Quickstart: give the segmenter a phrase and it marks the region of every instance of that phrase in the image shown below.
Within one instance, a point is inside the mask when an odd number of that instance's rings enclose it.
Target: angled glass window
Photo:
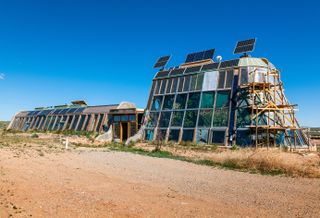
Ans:
[[[164,94],[166,88],[167,80],[167,79],[163,80],[162,79],[162,84],[160,90],[160,94]]]
[[[149,118],[148,122],[147,127],[155,127],[157,124],[159,113],[157,112],[150,112]]]
[[[237,125],[235,126],[240,127],[245,127],[250,125],[251,124],[250,113],[250,109],[246,108],[239,108],[237,111]]]
[[[194,133],[194,129],[183,129],[182,140],[182,141],[186,141],[187,143],[187,141],[192,142],[193,140]]]
[[[231,88],[232,86],[233,78],[233,74],[234,76],[233,70],[228,70],[227,72],[226,83],[225,88]]]
[[[230,91],[220,91],[217,93],[216,104],[216,108],[218,108],[229,107],[230,95]]]
[[[198,126],[201,127],[211,127],[212,116],[213,114],[213,110],[200,110],[198,122]]]
[[[151,110],[156,111],[160,111],[162,103],[163,96],[155,96],[153,100],[153,102]]]
[[[213,126],[216,127],[224,127],[228,126],[228,116],[229,110],[228,108],[225,108],[221,109],[215,109],[213,121]]]
[[[218,87],[219,89],[224,88],[225,80],[225,76],[226,72],[224,71],[220,71],[219,74],[219,80]]]
[[[213,108],[214,102],[215,92],[204,92],[202,93],[201,106],[199,107],[204,108]]]
[[[171,88],[173,80],[172,78],[167,80],[168,81],[167,84],[166,93],[170,93],[171,92]]]
[[[179,141],[180,129],[171,129],[169,133],[169,137],[168,140],[171,141],[177,142]]]
[[[71,129],[74,130],[75,130],[76,127],[79,119],[79,115],[75,115],[75,116]]]
[[[225,140],[225,135],[226,131],[225,130],[219,131],[214,130],[213,132],[212,130],[212,137],[211,144],[224,144]]]
[[[250,134],[250,130],[239,130],[237,131],[236,140],[236,144],[239,146],[246,147],[244,146],[252,145],[251,135]]]
[[[184,80],[184,84],[183,91],[186,91],[184,92],[189,91],[190,82],[191,78],[191,76],[186,76]]]
[[[161,80],[157,80],[156,82],[154,94],[159,94],[160,89],[161,85]]]
[[[173,81],[171,92],[171,93],[175,93],[177,89],[178,82],[178,78],[174,78]]]
[[[179,79],[178,92],[182,92],[183,91],[184,77],[180,77]]]
[[[198,93],[189,93],[189,97],[187,103],[187,108],[199,108],[200,98],[200,92],[196,92]]]
[[[81,131],[86,117],[85,115],[81,115],[80,121],[78,127],[77,126],[77,131]]]
[[[153,140],[154,132],[153,130],[146,130],[145,133],[145,140],[152,141]]]
[[[195,90],[202,90],[203,82],[204,78],[204,74],[202,73],[200,74],[198,74],[196,87]]]
[[[174,109],[185,109],[187,97],[187,94],[179,94],[176,96],[176,100],[174,104]]]
[[[207,144],[208,142],[208,136],[209,130],[207,129],[198,129],[196,132],[196,142],[202,144]]]
[[[191,77],[190,91],[192,91],[196,90],[197,78],[197,74],[193,75]]]
[[[167,131],[166,129],[160,129],[155,133],[157,133],[156,136],[157,139],[161,141],[165,140],[166,139],[166,135]]]
[[[171,114],[171,112],[161,112],[161,115],[159,121],[159,126],[162,127],[168,127],[169,125]]]
[[[196,126],[197,116],[198,111],[196,110],[187,110],[185,116],[184,121],[184,125],[182,126],[187,127],[194,127]]]
[[[184,113],[184,111],[174,111],[172,115],[171,124],[171,126],[176,127],[181,127],[182,125]]]
[[[174,95],[166,95],[164,101],[163,107],[162,110],[171,110],[173,107],[174,99]]]
[[[210,72],[206,72],[204,75],[203,85],[202,89],[203,91],[207,91],[216,90],[218,85],[218,80],[219,72],[217,71],[208,71]]]

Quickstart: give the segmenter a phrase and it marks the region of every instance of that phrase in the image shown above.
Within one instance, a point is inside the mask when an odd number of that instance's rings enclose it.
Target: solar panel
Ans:
[[[222,62],[221,61],[220,68],[224,68],[238,66],[239,62],[240,59],[233,59],[235,60],[231,60]]]
[[[255,46],[256,41],[255,37],[254,39],[245,40],[241,41],[238,41],[236,46],[234,50],[234,54],[245,53],[253,51]]]
[[[161,68],[165,67],[165,66],[169,60],[170,58],[170,56],[162,56],[164,57],[160,57],[155,64],[153,68]]]
[[[155,79],[156,78],[164,77],[168,76],[170,71],[159,71],[156,75]]]
[[[171,71],[170,76],[176,75],[183,74],[183,73],[185,69],[186,68],[178,68],[180,69],[175,69]]]
[[[208,71],[218,69],[219,65],[218,61],[217,63],[208,64],[203,66],[201,70],[204,71]]]
[[[201,67],[202,66],[193,66],[195,67],[190,67],[185,70],[184,74],[197,72],[200,71]]]
[[[194,62],[208,59],[212,59],[214,55],[215,51],[215,49],[212,49],[208,50],[199,52],[191,53],[187,55],[185,63]]]

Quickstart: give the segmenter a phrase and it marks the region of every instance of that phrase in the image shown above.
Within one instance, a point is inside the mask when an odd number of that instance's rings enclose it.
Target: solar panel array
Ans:
[[[155,64],[153,68],[162,68],[166,65],[170,58],[170,56],[162,56],[164,57],[160,57]]]
[[[215,49],[212,49],[204,51],[188,54],[185,62],[186,63],[194,62],[202,60],[211,59],[213,58],[215,51]]]
[[[256,39],[254,38],[254,39],[245,40],[241,41],[238,41],[236,46],[234,50],[234,54],[245,53],[253,51],[255,46]]]

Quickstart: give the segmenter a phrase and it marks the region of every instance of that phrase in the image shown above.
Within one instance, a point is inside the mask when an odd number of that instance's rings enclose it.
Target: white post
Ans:
[[[68,149],[69,140],[67,136],[65,143],[65,149]]]

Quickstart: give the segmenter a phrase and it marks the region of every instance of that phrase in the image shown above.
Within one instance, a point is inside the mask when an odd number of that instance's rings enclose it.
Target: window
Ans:
[[[208,136],[209,130],[207,129],[198,129],[196,133],[196,142],[199,143],[207,144],[208,142]]]
[[[169,125],[171,114],[171,112],[161,112],[161,116],[159,122],[159,126],[162,127],[168,127]]]
[[[179,80],[178,92],[182,92],[183,91],[184,77],[180,77]]]
[[[81,131],[82,128],[86,117],[85,115],[82,115],[80,119],[79,126],[78,124],[77,131]]]
[[[251,137],[250,134],[250,130],[238,130],[236,136],[236,144],[240,146],[244,146],[251,145],[252,143]]]
[[[200,97],[200,93],[189,93],[189,97],[187,103],[187,108],[197,108],[199,107]]]
[[[75,130],[78,122],[79,116],[80,115],[75,115],[74,122],[73,120],[72,128],[70,129]]]
[[[213,130],[212,133],[212,138],[211,143],[214,144],[224,144],[225,140],[225,132],[226,132],[225,130],[221,131],[219,131]]]
[[[167,140],[172,141],[178,142],[179,140],[180,130],[178,129],[171,129],[169,133],[169,139]]]
[[[237,125],[235,126],[240,127],[244,127],[251,124],[250,115],[250,110],[247,108],[241,108],[237,110]]]
[[[120,137],[120,123],[115,123],[113,124],[114,128],[114,132],[113,135],[114,133],[114,138],[119,139]]]
[[[189,91],[190,79],[191,81],[190,77],[191,78],[190,76],[186,76],[184,80],[185,82],[184,81],[184,86],[183,91]]]
[[[204,74],[202,73],[200,74],[198,74],[197,81],[196,90],[202,90],[203,82],[204,78]]]
[[[216,108],[219,108],[228,107],[229,105],[230,91],[219,91],[217,94],[216,104]]]
[[[161,84],[160,94],[164,94],[167,82],[167,78],[166,80],[162,80],[162,86]]]
[[[167,90],[166,88],[166,93],[170,93],[171,92],[171,88],[173,80],[174,79],[168,79]]]
[[[175,93],[177,89],[178,82],[178,78],[174,78],[173,81],[171,93]]]
[[[156,136],[158,140],[163,141],[166,139],[166,129],[159,129]]]
[[[155,91],[154,94],[159,94],[161,84],[161,80],[157,80],[156,83],[155,87]]]
[[[184,127],[195,127],[196,125],[197,115],[198,111],[196,110],[188,110],[190,111],[186,111],[186,113],[184,121]]]
[[[129,120],[132,121],[136,121],[136,115],[129,115]]]
[[[145,133],[145,139],[149,141],[152,141],[153,139],[154,131],[152,130],[146,130]]]
[[[130,125],[130,136],[134,136],[136,133],[136,126],[134,122],[131,122]]]
[[[198,75],[192,75],[191,78],[190,91],[192,91],[196,90],[197,76]]]
[[[198,124],[199,127],[211,127],[212,116],[213,114],[213,110],[200,110]]]
[[[171,110],[173,107],[174,99],[174,95],[169,95],[165,96],[163,107],[163,110]]]
[[[183,132],[182,137],[182,141],[188,141],[192,142],[193,140],[194,130],[192,129],[193,130],[188,129],[184,129]]]
[[[218,81],[219,72],[217,71],[209,71],[211,72],[206,72],[204,75],[203,85],[202,89],[203,91],[207,91],[216,90],[217,89]]]
[[[176,97],[176,101],[174,105],[174,109],[185,109],[186,104],[187,94],[178,94]]]
[[[147,127],[155,127],[157,124],[157,122],[159,114],[158,112],[151,112],[149,116],[149,118],[148,122]]]
[[[201,108],[213,108],[214,102],[215,92],[204,92],[202,93]]]
[[[171,126],[177,127],[181,127],[182,126],[184,111],[174,111],[172,117],[171,122]]]
[[[114,122],[119,122],[120,120],[120,116],[119,115],[115,115],[114,118]]]
[[[248,70],[246,68],[242,68],[241,71],[241,76],[240,85],[243,85],[248,83]]]
[[[225,78],[225,71],[220,71],[219,74],[219,80],[218,87],[219,89],[224,88]]]
[[[234,76],[233,70],[228,70],[227,73],[226,84],[225,88],[231,88],[232,86],[233,78],[233,74]]]
[[[160,111],[162,103],[163,96],[155,96],[153,102],[151,110],[158,111]]]
[[[216,127],[221,127],[228,126],[228,112],[229,112],[228,108],[225,108],[221,109],[215,109],[213,121],[213,126]]]
[[[121,117],[121,121],[126,122],[128,122],[129,119],[128,115],[122,115]]]

